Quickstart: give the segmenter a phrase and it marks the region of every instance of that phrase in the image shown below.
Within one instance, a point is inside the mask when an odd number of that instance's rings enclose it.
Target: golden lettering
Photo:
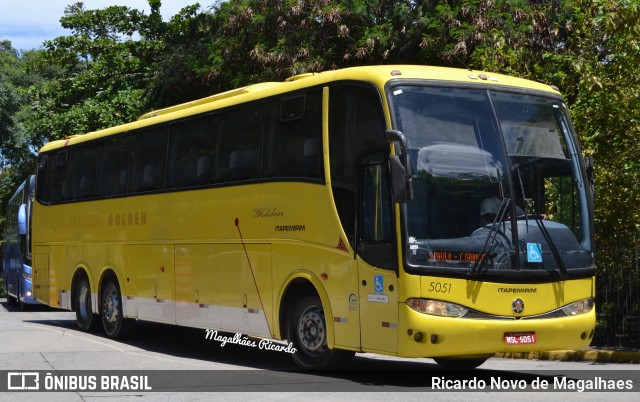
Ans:
[[[137,211],[135,212],[125,212],[119,213],[109,214],[107,219],[109,226],[139,226],[146,225],[146,211]]]

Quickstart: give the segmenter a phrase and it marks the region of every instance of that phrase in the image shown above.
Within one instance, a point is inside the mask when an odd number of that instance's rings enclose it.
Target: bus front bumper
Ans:
[[[585,314],[557,318],[535,319],[483,319],[442,317],[424,314],[415,311],[405,304],[400,304],[398,355],[405,357],[424,357],[457,356],[491,354],[501,352],[523,352],[565,350],[579,350],[588,347],[593,337],[595,325],[595,308]]]

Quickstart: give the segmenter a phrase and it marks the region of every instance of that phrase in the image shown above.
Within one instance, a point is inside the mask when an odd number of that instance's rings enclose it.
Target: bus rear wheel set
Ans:
[[[83,275],[77,281],[76,290],[74,295],[75,299],[75,304],[76,316],[79,328],[84,331],[92,331],[98,329],[101,323],[105,332],[109,337],[118,338],[125,336],[129,331],[132,324],[131,320],[125,319],[123,314],[121,294],[119,284],[115,278],[107,278],[104,282],[99,297],[100,315],[94,314],[92,310],[91,293],[89,282],[87,278]]]
[[[101,293],[101,311],[102,321],[105,332],[109,337],[116,338],[120,338],[126,336],[130,331],[133,321],[129,319],[124,318],[122,300],[119,284],[115,279],[111,278],[106,280]]]

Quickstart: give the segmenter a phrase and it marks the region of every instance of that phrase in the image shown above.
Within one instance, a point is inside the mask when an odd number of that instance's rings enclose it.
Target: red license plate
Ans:
[[[535,344],[537,340],[537,336],[536,336],[535,332],[528,332],[526,333],[504,333],[504,339],[506,344],[515,345],[520,345]]]

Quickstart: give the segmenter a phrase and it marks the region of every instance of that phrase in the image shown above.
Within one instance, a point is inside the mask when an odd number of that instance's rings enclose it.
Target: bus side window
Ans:
[[[361,163],[360,184],[360,241],[357,250],[364,260],[376,266],[391,269],[395,269],[393,246],[393,219],[391,193],[388,178],[388,167],[384,153],[378,153],[365,158]]]
[[[306,177],[317,178],[324,179],[323,171],[322,148],[321,139],[317,138],[309,138],[305,140],[303,148],[303,160],[304,172]]]
[[[214,182],[232,182],[256,179],[260,178],[260,155],[263,121],[263,105],[251,105],[251,106],[224,112],[216,115],[215,141],[216,157],[215,166],[216,172],[214,178]]]
[[[166,160],[167,158],[167,128],[163,127],[159,127],[139,134],[134,137],[132,148],[132,167],[131,186],[132,192],[143,192],[159,190],[164,188]]]
[[[203,116],[171,126],[168,167],[168,188],[182,188],[209,184],[212,176],[211,165],[211,156],[214,152],[213,145],[213,129],[211,116]]]
[[[68,151],[65,150],[52,156],[52,174],[51,201],[54,202],[65,201],[69,199],[68,170]]]
[[[38,190],[36,194],[37,199],[42,203],[46,204],[50,204],[50,199],[52,172],[52,165],[49,154],[41,154],[38,160],[37,183],[37,188]]]
[[[124,194],[127,192],[127,188],[129,168],[129,162],[131,151],[131,136],[126,136],[110,139],[103,142],[98,164],[99,166],[99,174],[96,192],[98,196],[106,196]]]
[[[71,198],[75,200],[85,199],[95,195],[96,175],[96,171],[98,158],[98,147],[95,143],[73,149],[70,155],[69,168],[69,177],[71,193]]]
[[[369,164],[367,159],[363,162],[362,187],[362,198],[361,202],[362,208],[362,225],[361,240],[373,242],[379,241],[388,241],[392,240],[391,210],[391,199],[388,182],[388,177],[386,164],[381,163]]]
[[[324,178],[322,160],[322,93],[319,89],[303,94],[292,96],[269,103],[266,108],[265,139],[263,169],[263,177],[284,178],[305,178],[320,179]]]
[[[385,143],[384,135],[385,127],[380,97],[376,90],[368,86],[340,84],[330,88],[329,111],[329,147],[331,171],[332,189],[337,211],[343,228],[351,245],[355,246],[356,171],[357,173],[356,159],[363,151],[372,145]]]

